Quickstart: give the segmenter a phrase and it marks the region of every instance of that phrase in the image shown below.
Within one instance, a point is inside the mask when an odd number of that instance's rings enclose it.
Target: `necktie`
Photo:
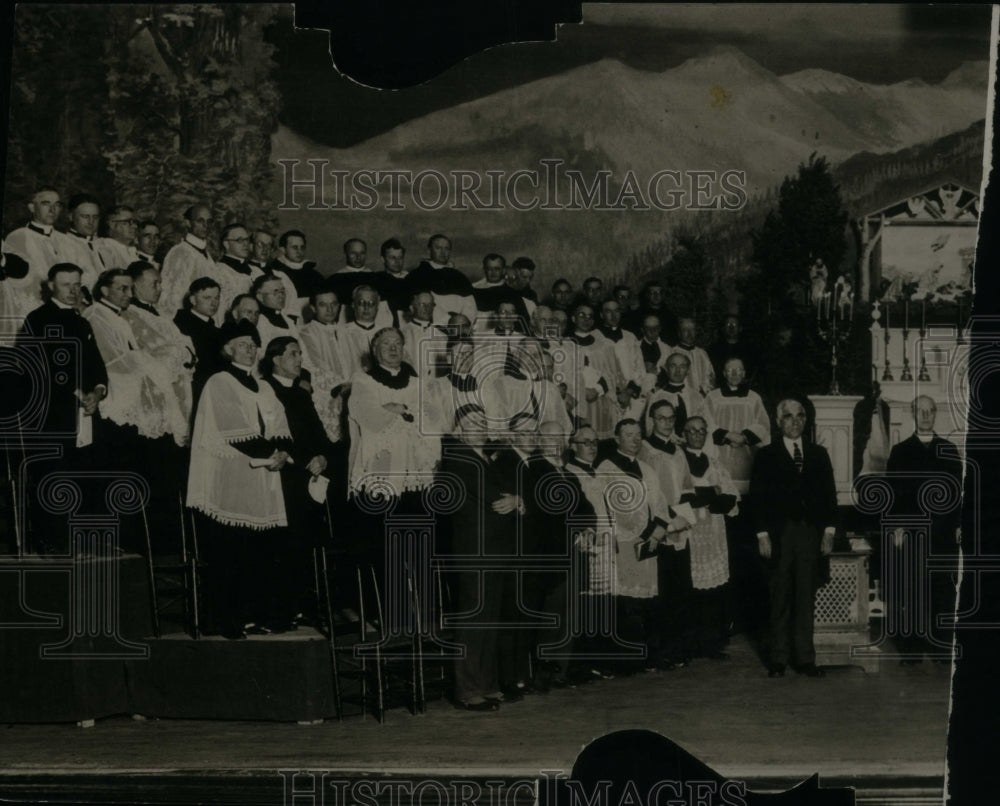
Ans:
[[[803,468],[803,456],[800,450],[798,442],[793,442],[793,460],[795,464],[797,472],[801,473]]]

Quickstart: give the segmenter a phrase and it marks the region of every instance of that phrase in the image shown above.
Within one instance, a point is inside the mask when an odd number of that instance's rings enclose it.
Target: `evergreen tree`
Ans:
[[[766,303],[773,310],[781,306],[789,294],[799,289],[804,292],[809,282],[808,269],[816,259],[822,259],[831,272],[836,271],[846,251],[845,230],[847,217],[840,194],[824,157],[817,158],[814,152],[806,164],[800,165],[796,177],[786,177],[780,188],[777,209],[770,212],[761,228],[753,233],[753,261],[759,272],[750,282],[757,283]]]

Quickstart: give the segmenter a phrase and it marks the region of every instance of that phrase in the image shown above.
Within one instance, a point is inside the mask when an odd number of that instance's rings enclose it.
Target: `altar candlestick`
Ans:
[[[886,323],[885,325],[887,333],[890,326],[890,304],[887,300],[885,307],[886,319]]]
[[[904,299],[904,330],[908,330],[909,299]]]
[[[921,301],[921,334],[923,335],[926,329],[926,299]]]

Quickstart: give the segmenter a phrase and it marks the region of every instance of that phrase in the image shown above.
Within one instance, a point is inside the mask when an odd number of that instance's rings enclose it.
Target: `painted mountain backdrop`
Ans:
[[[410,121],[347,150],[319,146],[282,127],[272,139],[272,159],[326,159],[337,170],[488,171],[540,170],[539,159],[557,158],[568,168],[580,170],[588,185],[598,170],[611,171],[612,197],[628,171],[634,172],[642,187],[657,170],[745,170],[750,199],[767,194],[815,151],[836,165],[859,153],[886,154],[954,133],[985,117],[988,63],[968,61],[936,86],[913,80],[881,87],[817,69],[778,77],[732,47],[722,47],[661,73],[643,72],[609,58]],[[375,210],[281,211],[282,227],[300,227],[312,236],[310,249],[328,271],[339,267],[339,244],[349,236],[365,237],[375,266],[379,242],[395,234],[409,246],[408,262],[417,263],[428,235],[439,230],[455,236],[455,263],[476,277],[482,254],[497,250],[509,258],[528,253],[539,265],[535,286],[543,290],[559,275],[577,282],[592,272],[621,275],[630,256],[705,213],[678,211],[512,210],[422,211],[404,194],[405,210],[386,211],[384,198]],[[432,181],[424,190],[432,201],[437,192]],[[488,196],[485,177],[480,195]],[[327,202],[334,201],[330,181]]]

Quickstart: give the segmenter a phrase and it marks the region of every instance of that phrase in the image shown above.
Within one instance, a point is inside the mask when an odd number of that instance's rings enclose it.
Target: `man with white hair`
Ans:
[[[796,671],[809,677],[824,677],[824,671],[817,666],[813,637],[815,593],[819,558],[832,552],[837,514],[837,497],[832,465],[826,449],[803,440],[807,412],[798,400],[787,398],[778,403],[775,419],[782,435],[779,440],[761,448],[756,457],[750,483],[750,502],[760,556],[768,563],[770,596],[768,655],[768,675],[772,678],[783,678],[786,665],[791,662]]]

